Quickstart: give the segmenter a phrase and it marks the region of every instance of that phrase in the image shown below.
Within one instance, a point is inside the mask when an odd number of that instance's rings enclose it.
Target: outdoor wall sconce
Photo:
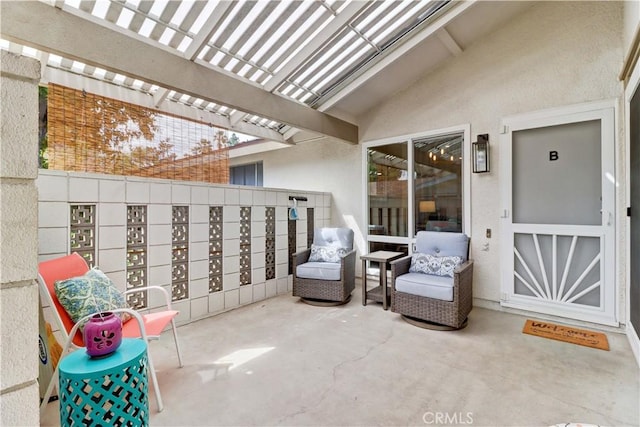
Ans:
[[[490,171],[489,164],[489,134],[479,134],[477,137],[477,142],[472,142],[472,147],[473,173],[484,173]]]

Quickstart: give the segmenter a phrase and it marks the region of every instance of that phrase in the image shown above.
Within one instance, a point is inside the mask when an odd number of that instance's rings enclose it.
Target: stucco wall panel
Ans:
[[[2,103],[0,114],[2,126],[2,144],[0,148],[0,174],[5,178],[26,178],[35,179],[37,175],[37,149],[35,145],[27,142],[37,142],[38,124],[37,110],[31,114],[31,110],[38,102],[38,93],[35,84],[40,75],[39,63],[34,60],[28,60],[3,51],[1,56],[2,74],[2,84],[0,88]],[[15,120],[15,116],[20,116],[21,120]]]
[[[32,381],[38,376],[38,333],[21,333],[20,330],[38,331],[38,290],[35,282],[31,281],[17,287],[13,287],[2,290],[2,306],[0,318],[0,331],[2,338],[0,365],[2,373],[0,378],[2,390]]]
[[[472,134],[489,133],[491,148],[491,174],[472,175],[472,257],[476,260],[475,271],[474,296],[493,301],[500,300],[499,233],[494,233],[490,240],[484,236],[487,227],[499,232],[502,209],[500,197],[500,170],[500,121],[504,116],[584,102],[622,97],[622,84],[616,79],[622,64],[622,3],[598,2],[540,2],[469,48],[460,55],[360,118],[360,131],[364,141],[470,123]],[[487,242],[489,251],[483,250]]]
[[[35,180],[37,173],[37,137],[38,97],[37,82],[40,76],[40,66],[38,61],[2,51],[0,55],[1,69],[0,85],[2,92],[2,104],[0,108],[0,323],[2,342],[0,349],[0,425],[39,425],[37,380],[38,373],[38,295],[35,283],[38,248],[37,220],[38,204]]]
[[[32,256],[38,252],[37,229],[37,191],[33,180],[9,180],[1,184],[2,193],[0,197],[0,216],[2,223],[0,245],[0,258],[2,267],[0,271],[0,279],[2,283],[14,282],[36,278],[36,267]]]
[[[243,157],[238,161],[231,163],[242,164],[259,161],[263,161],[264,175],[264,185],[269,187],[319,191],[331,192],[331,199],[326,202],[331,208],[330,214],[324,213],[319,206],[324,202],[318,198],[315,214],[316,226],[348,226],[356,229],[355,243],[360,253],[364,247],[364,241],[361,232],[362,204],[361,147],[327,139],[323,139],[298,144],[297,146]],[[306,204],[313,208],[313,204]]]
[[[36,404],[39,399],[39,385],[35,382],[25,388],[10,393],[4,394],[0,400],[0,412],[2,415],[2,425],[7,426],[36,426],[40,425],[39,416],[39,412]],[[25,402],[34,402],[26,407]]]

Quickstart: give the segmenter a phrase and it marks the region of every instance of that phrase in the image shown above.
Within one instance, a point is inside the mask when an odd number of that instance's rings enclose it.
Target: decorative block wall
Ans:
[[[157,285],[165,287],[172,297],[174,307],[181,312],[177,323],[184,323],[268,298],[289,292],[292,284],[289,272],[289,252],[307,247],[310,229],[330,225],[330,194],[324,193],[200,183],[41,170],[38,179],[40,217],[39,234],[39,259],[44,260],[67,254],[71,250],[84,250],[88,257],[93,257],[93,264],[107,273],[122,291],[142,286]],[[153,310],[163,303],[162,296],[155,293],[133,292],[129,297],[129,303],[140,309]],[[290,229],[288,218],[289,196],[307,196],[308,202],[299,202],[300,219]],[[314,208],[312,224],[307,224],[307,208]]]
[[[126,289],[129,291],[148,286],[148,251],[147,206],[143,205],[128,205],[127,210],[127,278]],[[127,294],[127,302],[132,308],[141,309],[148,307],[148,290],[141,290]]]

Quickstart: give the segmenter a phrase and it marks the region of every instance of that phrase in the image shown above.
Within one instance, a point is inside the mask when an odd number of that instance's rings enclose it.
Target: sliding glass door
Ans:
[[[406,141],[373,147],[368,152],[368,194],[369,216],[369,234],[385,236],[406,236],[408,231],[408,198],[407,178],[409,168]]]
[[[465,167],[469,130],[467,126],[441,131],[371,142],[364,144],[366,195],[365,206],[369,251],[388,250],[410,253],[410,248],[417,232],[423,230],[447,232],[460,232],[468,229],[466,213],[464,208],[469,169]]]
[[[464,135],[460,132],[456,134],[421,138],[412,140],[414,152],[414,204],[415,220],[413,229],[414,234],[421,230],[451,232],[462,232],[462,212],[462,148]]]

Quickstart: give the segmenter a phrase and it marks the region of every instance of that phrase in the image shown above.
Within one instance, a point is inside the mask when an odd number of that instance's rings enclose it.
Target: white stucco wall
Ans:
[[[640,2],[636,0],[630,1],[624,1],[624,51],[626,55],[632,43],[635,31],[638,26],[640,22]]]
[[[332,208],[331,217],[333,226],[349,226],[355,230],[355,243],[359,253],[363,253],[364,240],[362,224],[361,147],[340,142],[324,139],[304,143],[288,148],[242,157],[231,161],[232,165],[263,161],[264,186],[275,188],[306,189],[312,191],[325,191],[332,194]]]
[[[473,175],[471,187],[472,237],[472,256],[475,260],[474,297],[495,303],[500,300],[500,180],[499,167],[500,163],[499,128],[501,118],[510,115],[590,101],[622,98],[622,85],[617,78],[623,61],[623,2],[539,2],[492,33],[466,48],[464,52],[359,118],[361,142],[434,130],[469,123],[473,141],[477,134],[490,133],[492,173]],[[236,164],[263,159],[265,185],[272,187],[298,185],[333,193],[333,218],[354,214],[362,228],[361,148],[317,141],[294,147],[235,160]],[[619,113],[617,119],[618,139],[616,149],[617,179],[624,183],[624,156],[622,119]],[[624,193],[622,187],[617,195],[618,224],[624,224],[622,201]],[[618,262],[617,277],[621,285],[620,298],[624,295],[624,268]],[[617,230],[619,254],[622,247],[623,226]],[[493,237],[489,240],[484,237],[486,228],[493,229]],[[489,251],[480,251],[485,243],[489,243]]]
[[[28,426],[39,425],[38,398],[38,295],[35,279],[37,274],[37,192],[35,181],[37,174],[37,145],[38,93],[37,86],[40,76],[40,64],[35,60],[2,51],[0,58],[1,75],[0,80],[1,93],[0,120],[2,124],[0,132],[0,334],[2,342],[0,349],[0,425],[7,426],[15,425]]]
[[[362,118],[360,128],[363,139],[368,140],[399,134],[440,128],[470,122],[472,135],[490,133],[492,173],[472,176],[472,252],[475,262],[474,297],[494,301],[500,300],[499,238],[491,238],[489,251],[478,250],[488,241],[484,236],[485,229],[500,230],[500,165],[499,128],[501,118],[510,115],[583,102],[622,97],[622,86],[617,78],[622,62],[622,3],[586,2],[540,2],[469,48],[462,54]],[[618,117],[618,147],[622,146],[622,123]],[[618,148],[616,154],[621,155],[624,151]],[[618,167],[618,180],[623,177]]]

